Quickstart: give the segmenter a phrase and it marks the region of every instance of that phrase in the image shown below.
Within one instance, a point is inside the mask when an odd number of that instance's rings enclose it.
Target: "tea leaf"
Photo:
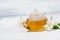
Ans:
[[[60,23],[57,24],[60,26]]]
[[[53,28],[54,29],[59,29],[59,26],[58,25],[54,25]]]

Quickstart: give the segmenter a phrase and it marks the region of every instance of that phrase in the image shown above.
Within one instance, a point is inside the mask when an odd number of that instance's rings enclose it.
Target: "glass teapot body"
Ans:
[[[44,25],[45,26],[47,22],[47,19],[45,15],[40,13],[32,13],[34,14],[30,14],[26,21],[27,22],[24,22],[23,26],[30,31],[34,32],[35,31],[44,31],[45,29]]]

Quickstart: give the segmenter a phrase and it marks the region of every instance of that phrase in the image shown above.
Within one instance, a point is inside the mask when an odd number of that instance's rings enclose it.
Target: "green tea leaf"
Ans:
[[[53,28],[54,29],[59,29],[58,25],[54,25]]]
[[[57,24],[60,26],[60,23]]]

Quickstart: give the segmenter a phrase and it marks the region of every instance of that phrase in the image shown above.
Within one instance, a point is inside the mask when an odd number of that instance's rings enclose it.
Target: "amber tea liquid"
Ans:
[[[29,18],[26,22],[27,26],[26,28],[30,31],[42,31],[46,28],[43,26],[47,23],[47,19],[39,20],[35,20],[29,21]]]

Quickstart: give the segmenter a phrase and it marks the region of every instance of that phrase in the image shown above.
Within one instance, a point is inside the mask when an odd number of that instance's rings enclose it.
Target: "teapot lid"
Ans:
[[[29,18],[30,22],[32,19],[33,21],[36,20],[34,21],[38,20],[42,20],[47,19],[45,15],[43,14],[45,13],[38,12],[36,9],[35,12],[31,13],[28,18]]]

